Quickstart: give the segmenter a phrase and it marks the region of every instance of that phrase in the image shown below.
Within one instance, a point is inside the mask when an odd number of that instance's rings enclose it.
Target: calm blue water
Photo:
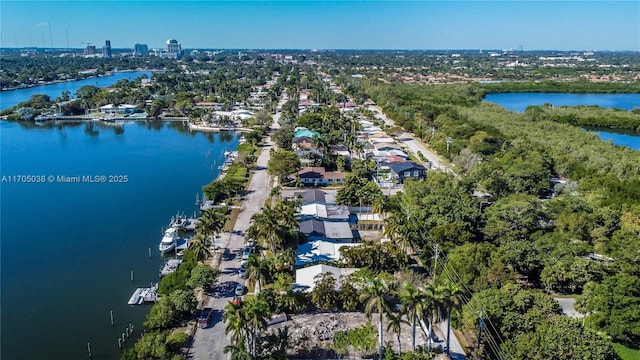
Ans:
[[[13,107],[19,103],[28,100],[32,95],[43,94],[49,95],[52,100],[61,95],[63,91],[70,91],[72,98],[78,89],[85,85],[92,85],[100,87],[107,87],[112,85],[121,79],[125,79],[132,81],[145,74],[150,78],[153,73],[146,71],[138,72],[117,72],[110,76],[86,79],[72,82],[66,82],[21,89],[0,92],[0,110]]]
[[[541,105],[548,103],[559,106],[597,105],[601,107],[628,110],[640,108],[640,94],[581,94],[559,93],[502,93],[500,94],[489,94],[485,96],[484,100],[495,103],[511,111],[524,112],[528,106],[535,105]],[[603,141],[611,141],[616,145],[625,146],[636,150],[640,150],[640,135],[620,133],[605,131],[591,131],[597,134]]]
[[[548,103],[557,106],[595,105],[606,108],[616,108],[626,110],[631,110],[635,108],[640,108],[640,94],[582,94],[560,93],[501,93],[499,94],[489,94],[485,96],[484,100],[495,103],[509,110],[520,112],[524,112],[528,106],[535,105],[541,105]]]
[[[119,359],[117,339],[129,322],[134,324],[137,336],[149,306],[127,306],[128,299],[134,289],[158,280],[158,271],[162,261],[157,247],[161,239],[161,230],[178,211],[193,213],[196,193],[217,175],[217,165],[223,161],[223,151],[237,149],[238,137],[231,133],[213,134],[189,133],[180,123],[144,122],[128,124],[120,128],[98,124],[82,123],[45,127],[0,121],[1,176],[26,175],[128,175],[128,183],[0,183],[1,237],[1,302],[2,334],[0,359],[87,359],[87,342],[91,343],[94,359]],[[114,310],[116,325],[110,326],[109,310]],[[135,276],[135,282],[129,281],[132,269]],[[149,247],[153,258],[148,258]]]
[[[635,150],[640,150],[640,135],[634,135],[617,133],[605,131],[590,131],[595,133],[604,141],[610,141],[616,145],[628,147]]]

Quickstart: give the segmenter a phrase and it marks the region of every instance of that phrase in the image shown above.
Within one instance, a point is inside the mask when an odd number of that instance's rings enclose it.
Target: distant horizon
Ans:
[[[640,52],[640,50],[629,50],[583,49],[532,49],[528,50],[510,49],[469,48],[463,49],[448,48],[434,49],[383,48],[327,48],[323,49],[309,48],[220,48],[195,47],[191,48],[183,48],[183,51],[201,50],[206,51],[212,50],[213,51],[219,50],[228,51],[234,50],[255,51],[298,51],[315,52],[352,51],[397,51],[420,52],[435,52],[439,51],[446,52],[456,51],[467,52],[510,52],[514,53],[541,52],[592,52],[609,53]],[[69,48],[61,47],[36,47],[25,46],[23,47],[0,47],[0,51],[3,50],[55,50],[59,51],[68,50],[74,50],[83,51],[85,47],[73,47]],[[118,48],[112,47],[112,51],[122,51],[129,50],[133,51],[133,47],[129,48],[123,47]],[[160,49],[164,48],[153,48],[149,47],[149,50]],[[99,50],[99,46],[95,47]]]
[[[121,0],[67,1],[63,0],[31,1],[2,0],[2,11],[0,15],[0,48],[72,48],[89,42],[100,48],[108,38],[113,48],[127,48],[136,43],[145,43],[151,48],[163,48],[166,39],[176,39],[185,49],[318,49],[371,50],[476,49],[556,49],[562,51],[640,51],[640,1],[347,1],[261,1]]]

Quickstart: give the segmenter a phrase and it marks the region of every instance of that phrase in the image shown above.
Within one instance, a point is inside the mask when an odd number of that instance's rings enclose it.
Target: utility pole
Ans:
[[[479,324],[478,328],[479,328],[478,332],[477,343],[477,349],[480,349],[481,341],[481,336],[482,328],[484,327],[484,323],[482,317],[482,309],[480,309],[479,314]]]
[[[433,275],[433,279],[435,283],[436,275],[437,263],[439,255],[438,245],[436,242],[435,247],[434,265],[432,271]]]

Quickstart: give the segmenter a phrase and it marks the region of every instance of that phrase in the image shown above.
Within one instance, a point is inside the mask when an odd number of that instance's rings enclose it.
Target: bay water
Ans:
[[[533,93],[520,92],[516,93],[505,93],[487,94],[483,100],[495,103],[509,110],[519,112],[524,112],[528,106],[536,105],[551,104],[554,106],[576,106],[581,105],[590,106],[595,105],[605,108],[615,108],[623,110],[632,110],[636,108],[640,108],[640,94],[615,94],[593,93],[582,94],[570,93]]]
[[[138,338],[149,306],[131,306],[126,303],[136,287],[146,287],[159,280],[159,269],[163,262],[158,250],[163,228],[178,211],[192,214],[195,210],[196,193],[219,174],[217,167],[224,159],[223,152],[237,149],[238,137],[235,133],[192,133],[180,122],[140,121],[117,126],[88,122],[48,124],[42,128],[33,124],[1,121],[0,126],[1,159],[0,182],[1,315],[2,329],[0,358],[13,360],[30,359],[87,359],[87,343],[91,344],[93,359],[117,359],[121,356],[117,341],[130,322],[134,327],[134,336],[126,341],[129,347]],[[64,176],[106,176],[106,182],[62,182]],[[43,182],[26,182],[18,176],[43,176]],[[110,310],[114,312],[115,326],[110,323]],[[134,282],[129,279],[134,271]]]
[[[640,107],[640,94],[584,94],[562,93],[500,93],[496,94],[487,94],[483,100],[495,103],[509,110],[519,112],[524,112],[528,106],[535,105],[542,105],[548,103],[557,106],[574,106],[583,105],[588,106],[595,105],[607,108],[615,108],[625,110],[632,110]],[[616,132],[608,130],[598,129],[588,129],[596,134],[604,141],[610,141],[616,145],[625,146],[636,150],[640,150],[640,134],[629,132]]]
[[[0,92],[0,110],[10,108],[21,102],[28,100],[32,95],[41,94],[47,94],[52,100],[61,95],[63,91],[69,91],[73,98],[77,90],[81,87],[87,85],[91,85],[99,87],[108,87],[120,80],[125,79],[132,81],[144,75],[151,78],[153,73],[149,71],[128,71],[126,72],[113,72],[111,75],[91,78],[81,80],[64,82],[13,90]]]

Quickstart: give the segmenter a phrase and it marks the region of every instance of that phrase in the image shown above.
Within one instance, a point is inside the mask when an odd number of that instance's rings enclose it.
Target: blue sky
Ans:
[[[83,42],[90,42],[101,47],[108,38],[114,48],[132,48],[135,42],[148,44],[150,48],[161,47],[168,38],[175,38],[186,48],[371,49],[507,49],[522,46],[524,50],[548,49],[567,50],[640,50],[640,1],[368,1],[99,1],[34,1],[26,0],[16,1],[0,0],[1,43],[3,47],[28,46],[67,47],[67,33],[70,47],[84,47]]]

